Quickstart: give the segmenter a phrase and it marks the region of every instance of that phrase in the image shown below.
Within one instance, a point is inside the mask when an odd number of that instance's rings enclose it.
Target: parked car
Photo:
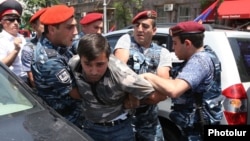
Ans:
[[[209,25],[205,25],[206,29],[205,34],[204,44],[211,46],[218,56],[221,62],[222,71],[221,75],[221,79],[222,93],[226,98],[223,104],[223,112],[224,110],[223,118],[221,122],[222,125],[241,125],[250,124],[250,33],[248,32],[228,30],[229,29],[215,29]],[[171,99],[166,100],[158,104],[159,108],[159,119],[160,119],[166,140],[173,141],[177,140],[180,135],[180,131],[178,127],[169,119],[169,114],[171,110]],[[153,37],[153,41],[166,48],[170,51],[173,58],[173,69],[180,64],[181,60],[176,57],[172,49],[172,40],[169,34],[169,27],[158,27],[155,36]],[[104,35],[108,40],[112,49],[112,51],[119,37],[126,33],[132,33],[133,29],[128,28],[124,29],[115,31],[104,34]]]
[[[34,91],[12,72],[5,65],[0,62],[0,112],[0,135],[1,141],[72,141],[93,141],[89,136],[77,127],[71,123],[67,121],[61,116],[51,108],[40,98],[36,95]]]

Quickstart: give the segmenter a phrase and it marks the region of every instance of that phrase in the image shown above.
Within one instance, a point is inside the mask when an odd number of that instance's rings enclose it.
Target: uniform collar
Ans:
[[[47,40],[49,39],[45,37],[47,36],[43,36],[45,35],[43,34],[40,39],[42,45],[46,46],[48,48],[55,49],[58,53],[62,55],[63,54],[67,51],[68,51],[69,48],[67,47],[54,46],[51,42],[52,41]]]
[[[29,41],[36,45],[39,39],[38,38],[36,34],[35,37],[34,37]]]

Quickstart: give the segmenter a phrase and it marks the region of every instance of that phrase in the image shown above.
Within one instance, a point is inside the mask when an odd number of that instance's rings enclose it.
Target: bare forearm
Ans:
[[[151,83],[155,89],[161,93],[165,93],[164,94],[167,92],[164,87],[165,87],[164,85],[166,82],[165,83],[166,79],[160,77],[154,74],[150,73],[144,73],[146,74],[142,74],[140,75],[144,77],[144,79],[145,79]]]
[[[116,51],[115,49],[114,55],[123,62],[126,63],[127,63],[127,62],[129,58],[129,50],[125,49],[117,49]]]
[[[156,104],[167,99],[167,96],[164,94],[157,92],[155,92],[153,93],[147,97],[141,100],[140,101],[141,106],[143,104]]]
[[[11,66],[18,55],[19,51],[20,53],[21,47],[22,46],[20,46],[22,42],[21,38],[17,37],[16,38],[15,37],[13,41],[14,47],[14,48],[4,59],[0,60],[9,67],[10,66]]]
[[[189,85],[183,80],[179,80],[165,79],[150,73],[145,73],[147,74],[143,74],[142,76],[151,83],[156,90],[163,94],[164,94],[169,97],[174,98],[178,97],[188,89],[189,89]]]
[[[7,56],[1,60],[2,62],[3,63],[8,66],[8,67],[12,65],[17,56],[19,52],[19,50],[15,50],[15,48],[13,51],[8,54],[8,56]]]

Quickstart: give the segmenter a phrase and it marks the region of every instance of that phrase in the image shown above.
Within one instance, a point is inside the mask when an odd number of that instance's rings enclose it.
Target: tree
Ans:
[[[29,20],[31,17],[38,9],[51,6],[52,5],[59,4],[59,1],[57,0],[23,0],[24,4],[23,3],[24,8],[22,18],[22,23],[21,28],[30,29]]]
[[[132,18],[136,15],[134,14],[136,14],[143,9],[143,0],[117,0],[113,3],[113,7],[115,8],[115,14],[116,24],[118,28],[118,29],[126,26],[131,25]]]

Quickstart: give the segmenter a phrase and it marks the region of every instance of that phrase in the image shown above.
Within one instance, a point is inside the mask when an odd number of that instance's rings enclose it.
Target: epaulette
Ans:
[[[58,56],[57,55],[57,53],[55,49],[50,49],[46,48],[45,51],[49,59],[50,58]]]

